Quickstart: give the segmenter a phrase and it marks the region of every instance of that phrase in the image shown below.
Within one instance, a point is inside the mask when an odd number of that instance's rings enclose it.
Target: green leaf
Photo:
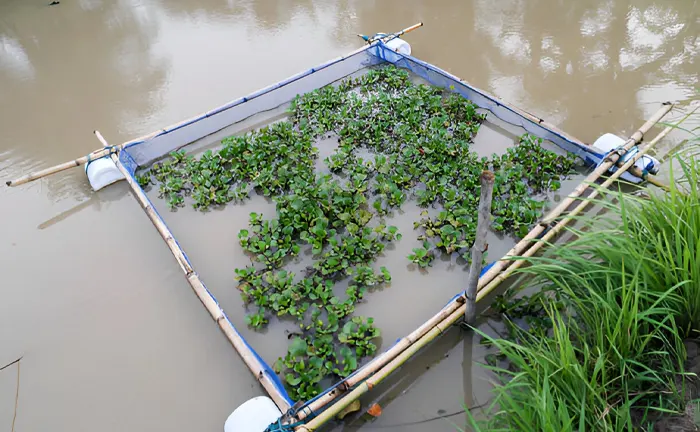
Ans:
[[[302,209],[304,205],[303,201],[302,200],[297,198],[292,201],[291,206],[294,210],[298,211]]]
[[[385,280],[386,281],[391,281],[391,277],[390,273],[387,269],[387,268],[383,266],[379,269],[382,273]]]
[[[298,357],[306,355],[308,347],[305,340],[298,337],[296,337],[292,342],[289,347],[289,353],[294,356]]]
[[[286,382],[291,386],[296,386],[300,384],[302,380],[303,379],[299,376],[295,376],[294,374],[288,373],[285,376]]]

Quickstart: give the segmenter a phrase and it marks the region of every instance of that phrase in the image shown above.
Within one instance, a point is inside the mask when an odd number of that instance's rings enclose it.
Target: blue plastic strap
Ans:
[[[302,420],[294,423],[288,424],[282,424],[282,420],[289,418],[294,418],[298,414],[299,410],[292,407],[288,411],[285,415],[279,418],[274,422],[267,427],[264,432],[293,432],[297,427],[302,425],[306,423],[310,420],[316,417],[316,413],[310,410],[308,415]]]
[[[115,152],[116,147],[111,145],[103,148],[104,149],[109,150],[109,151],[108,155],[93,159],[91,156],[92,153],[89,153],[89,154],[85,156],[87,157],[86,168],[94,161],[110,155]]]
[[[626,163],[634,157],[639,151],[639,150],[638,146],[635,146],[621,156],[621,158],[619,162],[620,164],[624,164]]]
[[[604,162],[609,160],[610,155],[617,153],[620,157],[618,160],[618,164],[623,164],[627,162],[633,158],[640,151],[637,145],[626,151],[623,146],[619,146],[605,154],[605,155],[596,165],[596,167],[600,166]],[[612,173],[618,171],[617,164],[613,164],[608,171]]]
[[[304,424],[305,424],[306,420],[296,422],[291,424],[283,425],[282,422],[282,417],[275,422],[271,424],[266,428],[264,432],[294,432],[295,428]]]

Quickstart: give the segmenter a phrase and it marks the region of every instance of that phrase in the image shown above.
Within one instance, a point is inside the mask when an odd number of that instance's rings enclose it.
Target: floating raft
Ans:
[[[137,199],[172,252],[195,293],[270,397],[258,397],[250,400],[233,412],[225,424],[225,431],[256,432],[283,430],[315,431],[402,365],[424,346],[445,331],[464,315],[465,293],[459,292],[429,320],[348,377],[340,381],[309,401],[295,401],[291,399],[272,368],[261,358],[236,329],[194,269],[187,256],[136,180],[135,171],[140,167],[147,167],[172,152],[263,112],[273,110],[290,102],[297,96],[331,84],[370,67],[390,64],[408,70],[433,85],[459,94],[506,123],[521,127],[531,134],[550,142],[595,168],[573,194],[553,210],[519,243],[502,259],[483,270],[479,280],[477,300],[482,298],[510,275],[520,264],[509,261],[510,257],[532,255],[576,214],[583,210],[587,202],[582,202],[571,211],[569,218],[560,216],[602,175],[613,172],[605,187],[618,178],[635,183],[648,179],[658,168],[656,161],[645,154],[662,136],[642,147],[638,146],[644,136],[673,107],[667,103],[628,140],[604,134],[596,143],[601,148],[587,145],[538,117],[498,99],[439,68],[410,55],[410,46],[398,37],[422,25],[417,24],[398,33],[371,38],[363,37],[368,44],[359,49],[192,118],[113,147],[96,131],[103,147],[81,158],[7,182],[7,186],[17,186],[75,166],[86,165],[86,171],[95,190],[125,178]]]

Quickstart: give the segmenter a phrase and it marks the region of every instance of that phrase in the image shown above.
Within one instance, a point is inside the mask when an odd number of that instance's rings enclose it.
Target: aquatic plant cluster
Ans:
[[[272,219],[251,212],[248,229],[239,231],[239,242],[255,263],[236,271],[243,299],[256,310],[246,318],[250,327],[261,328],[274,315],[298,320],[301,332],[293,337],[286,356],[276,363],[277,372],[283,373],[293,397],[301,401],[320,393],[323,378],[348,376],[364,357],[373,355],[378,347],[373,342],[380,334],[372,319],[352,315],[357,304],[369,289],[392,280],[386,267],[376,271],[371,265],[387,244],[402,238],[396,227],[387,225],[386,218],[409,199],[415,199],[420,206],[438,210],[433,217],[427,210],[414,225],[423,244],[407,258],[424,268],[439,254],[467,256],[475,237],[480,171],[490,169],[496,173],[492,229],[522,236],[540,216],[544,203],[531,196],[559,188],[561,179],[572,171],[574,159],[541,148],[541,140],[527,134],[517,144],[503,155],[480,159],[469,147],[484,117],[471,102],[459,95],[440,88],[412,83],[406,71],[388,66],[297,97],[291,104],[289,119],[249,133],[224,139],[222,150],[205,152],[199,159],[179,152],[138,178],[143,187],[156,180],[162,197],[173,207],[184,206],[184,197],[190,195],[197,210],[245,199],[251,191],[275,200],[277,213]],[[324,161],[331,173],[316,173],[317,139],[338,139],[338,148]],[[284,269],[300,254],[312,254],[314,263],[299,274]],[[338,293],[340,282],[348,282],[344,293]]]

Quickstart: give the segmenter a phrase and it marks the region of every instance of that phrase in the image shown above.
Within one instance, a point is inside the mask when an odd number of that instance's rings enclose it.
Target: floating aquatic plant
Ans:
[[[433,217],[426,209],[414,226],[423,247],[415,248],[407,259],[426,269],[438,254],[467,256],[476,231],[476,213],[480,190],[479,176],[484,167],[496,171],[492,229],[521,235],[540,217],[544,204],[531,196],[559,188],[560,180],[573,168],[573,159],[543,149],[539,140],[527,134],[504,155],[481,159],[469,147],[484,117],[471,102],[457,94],[436,87],[411,83],[408,72],[390,66],[296,97],[290,105],[289,119],[246,134],[223,139],[220,151],[205,151],[198,159],[179,151],[138,178],[144,187],[155,180],[161,196],[174,208],[184,205],[186,196],[198,210],[246,199],[251,191],[276,201],[276,214],[271,217],[251,212],[248,227],[238,233],[239,244],[250,255],[253,265],[235,270],[242,297],[251,310],[246,322],[255,329],[265,326],[273,316],[293,318],[301,331],[295,335],[286,355],[275,364],[297,400],[308,399],[321,391],[320,381],[329,377],[345,377],[355,370],[364,357],[374,355],[379,332],[372,319],[353,316],[356,304],[364,299],[368,290],[392,280],[386,267],[377,272],[371,266],[388,243],[402,239],[397,227],[387,226],[385,218],[411,198],[421,206],[439,210]],[[320,138],[338,138],[338,148],[324,161],[331,174],[316,174],[317,149],[312,144]],[[297,274],[284,268],[302,252],[311,254],[313,263]],[[348,282],[343,296],[337,292],[340,281]]]

